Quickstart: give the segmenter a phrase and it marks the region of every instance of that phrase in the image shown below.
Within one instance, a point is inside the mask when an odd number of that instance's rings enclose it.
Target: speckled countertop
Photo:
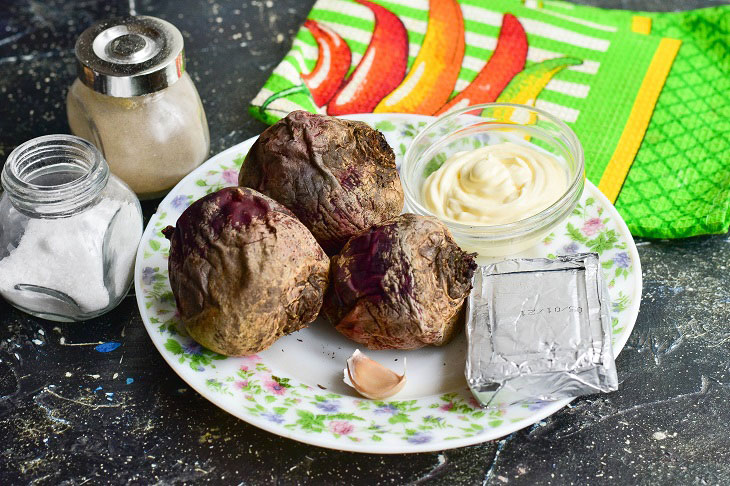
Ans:
[[[81,324],[58,324],[29,317],[0,302],[0,484],[198,483],[231,484],[526,484],[729,484],[730,472],[730,239],[725,235],[678,241],[637,241],[644,271],[644,295],[636,327],[618,362],[620,390],[614,394],[582,398],[546,420],[501,440],[444,452],[403,456],[362,455],[326,450],[287,440],[257,429],[221,411],[194,392],[169,369],[146,335],[132,295],[109,315]],[[238,1],[151,0],[71,1],[0,0],[0,162],[21,142],[43,134],[68,132],[64,105],[65,93],[75,74],[72,46],[77,35],[96,19],[135,12],[169,19],[183,31],[190,71],[201,94],[210,125],[212,154],[250,137],[265,128],[246,114],[246,105],[288,48],[289,40],[311,6],[312,0]],[[715,1],[600,1],[584,1],[597,6],[669,10],[727,3]],[[96,352],[95,345],[109,341],[123,343],[116,351]],[[143,204],[147,217],[155,210],[155,201]]]

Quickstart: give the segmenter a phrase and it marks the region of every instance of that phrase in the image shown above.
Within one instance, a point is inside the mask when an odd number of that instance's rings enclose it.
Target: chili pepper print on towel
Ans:
[[[391,112],[400,112],[432,115],[447,101],[453,90],[460,71],[465,49],[464,22],[460,5],[456,0],[430,0],[427,28],[423,43],[409,72],[401,84],[375,107],[374,113]]]
[[[258,98],[252,102],[254,115],[270,123],[272,117],[279,118],[297,107],[295,100],[297,95],[304,94],[310,96],[312,108],[300,107],[332,115],[392,112],[437,115],[468,106],[496,101],[535,105],[537,98],[555,75],[564,69],[582,64],[582,60],[569,55],[538,59],[528,56],[528,37],[522,21],[511,13],[501,14],[501,24],[495,44],[471,46],[491,53],[476,75],[462,90],[456,82],[461,78],[464,83],[464,72],[473,69],[475,55],[465,56],[466,35],[463,8],[457,0],[429,0],[426,21],[417,25],[401,7],[389,9],[371,0],[348,0],[361,9],[356,15],[362,27],[368,10],[372,16],[372,33],[366,37],[353,28],[327,20],[333,6],[326,0],[319,1],[313,12],[320,20],[307,19],[302,29],[311,33],[317,48],[316,65],[307,73],[289,77],[291,86],[280,85],[259,103]],[[313,56],[311,40],[305,43],[298,34],[293,50]],[[392,10],[403,14],[401,19]],[[412,62],[409,68],[409,49]]]
[[[346,42],[333,30],[311,19],[307,19],[304,25],[312,34],[318,44],[319,54],[315,68],[310,73],[302,75],[302,80],[311,93],[316,106],[325,106],[341,86],[351,65],[351,51]]]
[[[495,50],[484,67],[468,86],[445,105],[439,109],[436,116],[453,109],[457,109],[476,104],[494,102],[513,77],[523,69],[526,61],[528,44],[524,28],[516,17],[509,13],[505,12]]]
[[[408,58],[408,38],[406,29],[401,20],[387,9],[375,3],[365,0],[355,0],[360,4],[369,8],[374,15],[375,25],[370,43],[360,62],[350,77],[335,95],[327,108],[328,115],[337,115],[372,112],[376,105],[402,81],[405,75]]]
[[[276,92],[269,96],[259,108],[259,112],[263,115],[267,107],[278,99],[285,98],[294,94],[309,93],[317,107],[325,106],[342,84],[351,64],[352,55],[349,46],[336,32],[312,19],[307,19],[304,23],[304,27],[310,31],[318,46],[318,56],[316,64],[312,71],[306,74],[301,74],[302,83]]]
[[[497,99],[498,102],[506,102],[522,104],[530,104],[534,105],[535,100],[542,90],[556,73],[568,67],[583,64],[580,59],[568,57],[563,57],[559,58],[547,60],[529,67],[517,74],[510,82]]]

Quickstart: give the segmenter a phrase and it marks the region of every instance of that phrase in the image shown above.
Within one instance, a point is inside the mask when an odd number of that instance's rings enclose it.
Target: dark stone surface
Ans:
[[[321,449],[271,435],[225,413],[195,393],[169,369],[148,339],[131,295],[111,314],[82,324],[58,324],[29,317],[0,302],[0,484],[192,483],[206,481],[217,484],[389,484],[394,483],[465,484],[730,484],[730,316],[730,239],[725,235],[678,241],[639,241],[644,276],[644,299],[633,335],[618,361],[620,392],[583,398],[540,423],[495,442],[439,453],[398,456],[361,455]],[[184,32],[189,63],[210,121],[213,154],[260,132],[264,127],[246,114],[246,105],[285,52],[290,38],[313,2],[297,0],[255,1],[66,1],[0,0],[0,161],[5,159],[14,146],[37,135],[68,131],[63,100],[74,75],[73,43],[77,35],[94,20],[131,11],[163,17],[174,23]],[[667,10],[725,3],[714,1],[583,1],[599,6]],[[123,345],[109,354],[94,351],[95,344],[114,340]],[[155,201],[144,204],[147,217],[154,211]]]

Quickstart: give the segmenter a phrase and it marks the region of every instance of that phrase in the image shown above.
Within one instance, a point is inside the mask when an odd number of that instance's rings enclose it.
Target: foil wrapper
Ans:
[[[467,327],[468,353],[466,367],[467,382],[476,399],[484,406],[528,400],[553,400],[600,392],[616,391],[618,383],[611,340],[612,335],[608,292],[602,277],[598,255],[593,253],[558,256],[555,260],[543,259],[524,259],[508,260],[478,268],[474,278],[474,286],[467,303]]]

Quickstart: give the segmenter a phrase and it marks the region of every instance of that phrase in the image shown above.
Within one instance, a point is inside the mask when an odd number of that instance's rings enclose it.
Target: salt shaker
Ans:
[[[101,152],[88,141],[70,135],[50,135],[33,139],[17,147],[8,157],[0,177],[4,191],[0,197],[0,294],[18,309],[42,318],[64,322],[90,319],[111,310],[123,299],[131,285],[134,259],[142,233],[142,215],[139,202],[128,186],[112,174]]]
[[[170,23],[154,17],[138,16],[105,20],[85,30],[78,39],[75,48],[79,75],[70,88],[67,98],[67,114],[72,133],[90,141],[102,151],[113,173],[125,181],[140,198],[147,199],[161,196],[206,159],[209,151],[209,131],[204,111],[197,91],[186,69],[183,38],[179,30]]]

